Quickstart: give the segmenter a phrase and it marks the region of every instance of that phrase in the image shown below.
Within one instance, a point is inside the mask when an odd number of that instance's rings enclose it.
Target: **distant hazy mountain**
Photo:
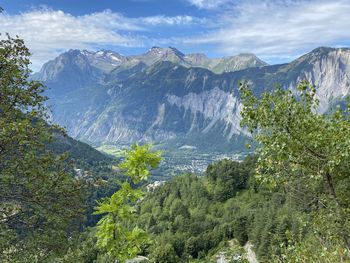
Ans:
[[[186,55],[176,49],[171,47],[167,48],[152,47],[146,54],[139,56],[132,57],[149,66],[158,62],[163,61],[168,61],[186,67],[199,67],[203,68],[208,69],[216,73],[230,72],[244,69],[252,67],[257,67],[266,66],[267,64],[258,58],[253,54],[242,54],[235,56],[230,57],[216,58],[212,59],[201,53],[190,54]]]
[[[138,56],[125,56],[109,51],[94,52],[71,50],[62,54],[54,60],[45,64],[35,78],[43,80],[50,89],[47,93],[53,106],[53,120],[66,127],[73,137],[95,144],[126,144],[137,141],[155,141],[173,146],[192,145],[203,149],[226,150],[234,150],[242,146],[242,130],[239,124],[241,104],[236,84],[241,80],[247,80],[257,94],[278,84],[291,89],[302,79],[307,79],[316,84],[321,105],[319,111],[326,111],[331,104],[350,94],[350,49],[318,48],[288,64],[268,66],[254,55],[246,54],[218,59],[209,59],[203,54],[192,54],[186,55],[173,48],[160,48],[154,47],[145,54]]]
[[[82,74],[90,74],[89,79],[97,78],[100,72],[107,73],[113,70],[120,69],[126,69],[131,68],[139,64],[150,66],[156,63],[167,61],[186,67],[200,67],[209,69],[216,73],[230,72],[244,69],[252,67],[257,67],[266,66],[267,64],[252,54],[241,54],[236,56],[210,59],[204,54],[199,53],[186,55],[176,49],[171,47],[167,48],[153,47],[146,53],[142,55],[128,56],[124,56],[116,52],[105,50],[95,52],[74,50],[70,50],[62,54],[55,59],[45,64],[40,73],[40,78],[45,81],[55,80],[61,74],[78,73],[79,77]],[[77,77],[74,82],[83,83],[83,81]]]

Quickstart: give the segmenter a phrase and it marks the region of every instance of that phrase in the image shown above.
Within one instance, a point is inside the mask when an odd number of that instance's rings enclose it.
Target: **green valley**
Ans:
[[[68,1],[4,1],[4,9],[0,6],[0,28],[12,34],[0,34],[0,263],[288,263],[350,263],[350,42],[348,38],[350,3],[340,0],[330,1],[314,0],[288,1],[178,0]]]

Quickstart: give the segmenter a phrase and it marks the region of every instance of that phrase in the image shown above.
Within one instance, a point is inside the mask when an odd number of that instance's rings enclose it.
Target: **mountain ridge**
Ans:
[[[289,63],[247,68],[218,74],[206,68],[184,66],[179,62],[159,59],[155,59],[150,62],[144,61],[124,68],[118,67],[107,73],[91,74],[92,61],[86,66],[86,60],[73,52],[79,59],[68,60],[67,68],[45,83],[51,88],[48,92],[53,108],[53,120],[66,127],[72,136],[92,144],[126,144],[138,141],[152,141],[180,146],[186,144],[205,149],[211,142],[219,150],[228,150],[242,149],[244,130],[239,126],[241,104],[237,85],[238,81],[246,80],[257,94],[270,89],[279,84],[284,87],[293,89],[299,81],[307,79],[316,85],[320,103],[320,112],[325,112],[333,101],[342,99],[350,93],[350,49],[319,48]],[[68,88],[61,88],[74,74],[65,72],[75,68],[72,64],[76,66],[82,65],[71,82],[79,84]],[[154,48],[153,52],[158,52],[156,58],[175,54],[174,50]],[[81,84],[80,79],[86,81]],[[86,74],[85,78],[80,76]]]
[[[153,47],[145,53],[140,55],[134,55],[124,56],[117,52],[109,50],[90,51],[86,50],[71,49],[61,54],[56,58],[45,63],[42,68],[38,73],[41,75],[45,74],[44,69],[50,66],[50,64],[57,63],[57,60],[64,59],[68,56],[83,59],[91,65],[100,70],[104,73],[108,73],[118,67],[127,65],[134,66],[140,63],[144,63],[148,66],[161,61],[169,61],[187,67],[199,67],[209,69],[216,73],[220,73],[233,71],[243,69],[250,67],[259,67],[269,65],[251,53],[244,53],[233,56],[229,56],[218,58],[209,58],[203,53],[195,53],[185,54],[173,47],[164,48],[158,47]],[[46,81],[49,79],[44,77],[42,80]]]

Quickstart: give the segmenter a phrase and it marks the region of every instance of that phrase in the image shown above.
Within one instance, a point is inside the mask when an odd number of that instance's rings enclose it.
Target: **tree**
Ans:
[[[259,158],[257,163],[256,176],[263,182],[273,187],[277,186],[285,188],[286,192],[292,195],[308,195],[315,213],[313,229],[320,234],[316,239],[321,241],[320,247],[336,251],[339,244],[349,250],[350,246],[349,217],[349,206],[350,196],[348,191],[350,175],[350,122],[349,115],[350,105],[345,109],[339,108],[328,114],[317,114],[318,104],[315,87],[303,80],[294,91],[277,88],[274,92],[262,94],[260,98],[254,96],[253,92],[245,83],[241,83],[240,88],[243,105],[242,116],[242,125],[248,128],[261,147],[258,150]],[[320,220],[327,218],[327,220],[322,220],[323,225],[319,224]],[[303,188],[308,192],[302,192]]]
[[[48,125],[46,111],[44,104],[46,99],[42,94],[44,88],[41,82],[28,80],[31,72],[29,68],[29,52],[21,39],[8,36],[0,42],[0,202],[0,237],[0,261],[5,262],[9,258],[11,262],[32,261],[47,258],[54,254],[63,252],[66,236],[69,222],[81,212],[82,203],[80,182],[75,180],[66,172],[70,169],[65,162],[66,155],[56,156],[45,147],[52,141],[54,131],[61,132],[58,127]]]
[[[207,177],[213,186],[214,198],[220,201],[224,201],[232,197],[239,191],[247,188],[247,184],[249,176],[250,168],[247,164],[250,162],[245,162],[244,164],[238,163],[240,162],[225,159],[217,162],[218,163],[208,165],[206,172]]]
[[[171,263],[175,263],[180,262],[180,258],[177,255],[175,251],[173,246],[170,244],[164,244],[164,246],[158,246],[154,251],[152,255],[152,259],[151,262],[158,263],[165,263],[163,262]]]
[[[102,200],[96,208],[95,214],[105,214],[97,225],[97,247],[113,257],[120,262],[124,262],[128,259],[135,257],[149,241],[146,232],[138,227],[130,226],[134,220],[134,216],[136,212],[135,204],[144,197],[144,193],[139,189],[134,189],[130,182],[137,184],[149,177],[150,173],[150,168],[156,168],[160,162],[160,152],[151,152],[150,145],[146,144],[142,146],[134,145],[126,153],[125,159],[119,166],[130,179],[121,184],[121,188],[110,197]]]

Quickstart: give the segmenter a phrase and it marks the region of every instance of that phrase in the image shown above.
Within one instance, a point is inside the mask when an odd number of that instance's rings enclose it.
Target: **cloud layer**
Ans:
[[[350,41],[350,1],[302,1],[298,0],[294,1],[249,1],[249,0],[230,6],[226,4],[225,9],[218,17],[216,22],[217,27],[210,31],[206,34],[187,39],[187,43],[200,44],[213,44],[217,49],[226,54],[236,54],[242,52],[253,52],[265,59],[272,61],[289,59],[308,51],[319,46],[326,46],[349,45]]]
[[[80,16],[76,16],[57,10],[45,9],[33,10],[15,15],[0,14],[1,32],[8,32],[12,35],[18,35],[25,40],[33,54],[32,60],[36,71],[45,62],[65,50],[72,48],[85,49],[114,48],[148,48],[153,45],[172,46],[194,52],[199,51],[217,55],[233,55],[244,52],[254,53],[270,63],[283,62],[290,60],[318,46],[350,46],[350,1],[346,0],[328,1],[322,0],[179,0],[184,6],[184,14],[176,16],[157,15],[132,18],[109,10]],[[187,1],[198,8],[199,12],[192,15],[185,14],[185,5],[183,1]]]
[[[229,0],[187,0],[189,3],[201,9],[215,9],[221,6],[226,3],[228,3],[231,1]],[[233,2],[232,0],[231,2]]]
[[[80,16],[75,16],[59,11],[48,9],[42,9],[38,10],[34,10],[16,15],[1,14],[0,18],[1,32],[8,32],[12,36],[17,35],[24,39],[33,54],[32,59],[34,70],[38,70],[41,64],[54,57],[64,50],[71,49],[94,49],[105,46],[140,47],[146,46],[150,43],[157,42],[145,35],[153,27],[162,26],[183,26],[201,23],[201,19],[194,18],[190,16],[182,16],[168,17],[162,15],[158,16],[134,18],[129,18],[117,13],[108,10],[101,12]]]

